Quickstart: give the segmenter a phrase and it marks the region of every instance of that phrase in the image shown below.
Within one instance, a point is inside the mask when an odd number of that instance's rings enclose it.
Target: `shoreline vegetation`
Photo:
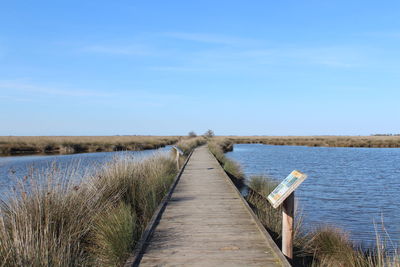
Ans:
[[[123,266],[127,259],[131,254],[158,205],[166,194],[179,170],[177,170],[174,153],[164,152],[142,159],[127,155],[121,156],[100,167],[96,173],[87,177],[77,177],[75,170],[61,170],[57,166],[21,179],[7,198],[0,201],[0,266]],[[177,144],[187,155],[197,146],[205,143],[204,137],[181,140]]]
[[[12,155],[35,154],[67,154],[89,152],[106,152],[115,151],[138,150],[156,149],[168,145],[172,145],[179,141],[183,137],[173,136],[0,136],[0,155]]]
[[[178,141],[197,137],[193,132],[189,137],[177,136],[0,136],[0,155],[4,156],[9,155],[44,154],[66,154],[90,152],[105,152],[116,151],[139,150],[154,149],[177,143]],[[217,141],[227,140],[231,143],[235,143],[239,144],[246,143],[250,144],[255,143],[271,145],[288,145],[318,147],[358,147],[381,148],[400,148],[400,135],[374,135],[370,136],[217,136],[211,137]]]
[[[349,240],[347,233],[341,229],[331,226],[321,226],[310,232],[305,232],[302,228],[302,214],[296,216],[294,228],[294,255],[293,266],[323,266],[334,267],[338,266],[351,267],[385,267],[387,266],[400,267],[400,255],[398,249],[388,242],[389,238],[382,238],[376,233],[376,244],[374,248],[365,249]],[[222,138],[220,137],[208,143],[210,151],[215,156],[234,183],[240,189],[246,188],[247,195],[244,197],[261,222],[279,247],[281,246],[281,238],[282,212],[280,208],[274,209],[270,204],[266,198],[278,184],[278,182],[264,176],[249,177],[246,182],[245,176],[238,163],[225,157],[224,153],[233,150],[233,143],[238,141],[230,138]],[[228,164],[229,168],[224,167]]]
[[[371,136],[218,136],[219,140],[223,140],[226,139],[234,143],[240,144],[243,143],[255,143],[271,145],[284,145],[318,147],[355,147],[378,148],[400,148],[400,135],[373,135]]]

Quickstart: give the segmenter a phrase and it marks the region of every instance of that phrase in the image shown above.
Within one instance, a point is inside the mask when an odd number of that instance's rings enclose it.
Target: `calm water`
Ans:
[[[23,156],[0,157],[0,197],[10,190],[15,183],[17,179],[28,175],[33,172],[37,172],[40,173],[51,168],[55,163],[56,166],[64,171],[75,171],[78,178],[85,174],[89,174],[97,169],[98,167],[114,158],[125,154],[132,155],[139,157],[145,157],[159,151],[169,151],[172,146],[165,146],[167,147],[152,150],[138,151],[110,152],[83,153],[79,154],[57,155],[45,156],[41,155]]]
[[[375,241],[374,222],[380,223],[383,215],[385,226],[393,242],[398,245],[400,240],[400,149],[394,148],[333,148],[290,146],[275,146],[256,144],[239,144],[234,146],[234,151],[225,155],[239,162],[242,166],[247,176],[264,174],[280,181],[288,175],[293,169],[297,169],[308,174],[308,178],[296,191],[300,207],[304,215],[304,228],[309,229],[319,225],[331,225],[338,226],[350,232],[350,237],[355,241],[361,242],[368,247]],[[377,232],[381,232],[380,227]]]

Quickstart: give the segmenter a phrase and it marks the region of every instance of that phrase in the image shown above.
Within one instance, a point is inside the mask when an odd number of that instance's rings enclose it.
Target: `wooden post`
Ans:
[[[282,230],[282,251],[285,256],[291,261],[293,258],[293,238],[294,216],[294,192],[293,192],[284,200],[283,205]]]
[[[180,154],[177,148],[175,148],[176,152],[176,161],[177,169],[179,172],[180,167],[179,160]]]

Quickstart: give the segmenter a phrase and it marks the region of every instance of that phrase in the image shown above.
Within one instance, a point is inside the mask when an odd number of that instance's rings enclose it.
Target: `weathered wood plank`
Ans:
[[[200,147],[194,151],[160,219],[141,256],[140,266],[177,266],[181,265],[188,266],[285,266],[289,265],[278,253],[276,249],[267,238],[247,209],[246,205],[238,194],[236,189],[230,182],[219,164],[206,147]]]

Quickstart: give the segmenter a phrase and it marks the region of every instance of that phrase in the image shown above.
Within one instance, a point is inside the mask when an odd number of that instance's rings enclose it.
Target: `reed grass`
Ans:
[[[240,165],[236,162],[232,160],[225,157],[224,152],[230,151],[233,147],[233,143],[231,141],[227,140],[223,140],[222,142],[219,140],[211,140],[209,141],[208,142],[208,147],[210,151],[216,158],[222,166],[225,171],[226,172],[227,172],[229,176],[233,177],[238,180],[243,180],[244,178],[244,174],[242,170]]]
[[[90,152],[112,151],[135,150],[155,149],[167,145],[175,144],[182,137],[172,136],[0,136],[0,154],[7,155],[30,153],[30,154],[39,153],[67,153]]]
[[[3,199],[0,205],[0,266],[121,266],[128,257],[157,206],[168,190],[177,171],[174,159],[165,154],[159,154],[143,160],[127,156],[118,158],[104,166],[93,176],[84,178],[81,182],[77,183],[76,172],[64,172],[56,168],[43,173],[38,173],[26,180],[21,180],[19,184],[7,199]]]
[[[274,209],[267,199],[267,197],[276,187],[280,183],[267,176],[252,176],[247,181],[248,190],[249,192],[245,199],[251,206],[253,210],[266,229],[274,238],[279,243],[281,242],[282,224],[282,208],[280,207]],[[303,217],[296,201],[295,205],[296,211],[296,218],[294,228],[294,244],[296,252],[304,241],[304,235],[302,231],[302,219]]]
[[[258,143],[272,145],[294,145],[299,146],[322,147],[355,147],[388,148],[396,148],[400,147],[400,136],[396,135],[391,136],[234,136],[218,137],[220,140],[227,139],[234,143]]]
[[[180,149],[181,149],[185,156],[189,155],[190,153],[193,149],[206,143],[206,139],[203,137],[191,137],[193,138],[186,139],[182,139],[175,145]]]

